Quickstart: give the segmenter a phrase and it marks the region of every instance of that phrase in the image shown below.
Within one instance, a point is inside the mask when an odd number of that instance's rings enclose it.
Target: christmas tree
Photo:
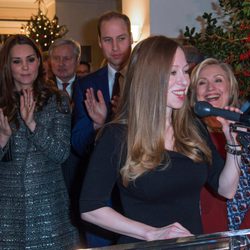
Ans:
[[[65,25],[60,26],[58,23],[58,18],[56,15],[51,21],[41,10],[41,3],[43,3],[43,0],[37,0],[38,4],[38,14],[36,15],[32,15],[30,19],[25,26],[24,24],[21,29],[23,33],[24,33],[35,41],[40,46],[43,51],[47,51],[49,47],[54,41],[55,39],[63,37],[67,32],[68,31]]]
[[[241,96],[245,96],[249,94],[250,90],[250,0],[219,0],[218,4],[212,3],[214,13],[206,13],[196,19],[201,23],[201,30],[197,33],[194,27],[192,28],[186,27],[184,35],[186,43],[194,46],[207,57],[214,57],[231,65],[237,78],[239,83]]]

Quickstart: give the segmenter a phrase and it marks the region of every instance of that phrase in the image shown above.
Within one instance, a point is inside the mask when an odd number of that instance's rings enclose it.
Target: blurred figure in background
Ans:
[[[48,51],[46,51],[42,53],[43,60],[43,64],[45,79],[48,80],[54,80],[54,75],[51,68],[49,57]]]
[[[49,57],[52,71],[55,77],[55,82],[59,90],[66,91],[69,95],[71,99],[73,95],[74,85],[77,79],[76,70],[80,60],[81,51],[81,47],[79,43],[72,39],[65,38],[61,38],[54,41],[51,45],[49,49]]]
[[[54,74],[54,80],[58,89],[62,90],[69,95],[71,102],[71,107],[73,110],[74,103],[72,99],[75,88],[76,81],[78,80],[78,76],[76,74],[76,70],[80,60],[81,50],[81,46],[77,41],[67,38],[61,38],[56,40],[51,45],[49,49],[49,56],[52,70]],[[71,146],[71,151],[68,158],[62,165],[63,172],[67,188],[70,196],[71,202],[71,210],[72,220],[73,224],[77,226],[80,232],[82,232],[81,227],[82,223],[80,219],[78,205],[78,197],[76,197],[76,189],[78,189],[77,185],[79,176],[78,171],[79,166],[80,168],[80,159],[77,155]]]
[[[194,46],[190,45],[184,45],[183,48],[187,61],[189,65],[189,71],[190,75],[195,66],[201,62],[205,59],[204,55]]]
[[[76,73],[79,78],[83,77],[87,75],[91,72],[91,67],[89,63],[84,61],[80,61],[77,67],[76,72]]]

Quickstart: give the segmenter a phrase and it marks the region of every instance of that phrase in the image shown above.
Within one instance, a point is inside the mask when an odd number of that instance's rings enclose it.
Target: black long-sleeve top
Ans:
[[[156,227],[162,227],[170,224],[176,222],[180,223],[194,234],[202,234],[202,227],[200,213],[200,192],[203,185],[207,182],[214,190],[218,191],[219,176],[224,164],[222,160],[210,139],[208,134],[204,133],[212,153],[212,166],[205,163],[197,163],[180,153],[172,151],[167,151],[171,160],[171,165],[164,169],[160,165],[154,170],[146,173],[139,177],[133,182],[130,183],[127,187],[123,186],[120,173],[120,168],[124,165],[126,157],[126,125],[111,124],[105,128],[102,135],[98,140],[91,158],[84,181],[80,198],[80,209],[81,213],[91,211],[105,206],[110,198],[114,185],[118,185],[122,207],[125,216],[131,219]],[[120,243],[127,243],[139,240],[123,236]]]

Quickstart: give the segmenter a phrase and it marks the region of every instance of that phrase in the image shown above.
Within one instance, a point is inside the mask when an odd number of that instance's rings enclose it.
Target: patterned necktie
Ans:
[[[115,75],[114,86],[113,84],[112,98],[115,96],[119,96],[120,92],[119,77],[120,79],[121,74],[120,72],[116,72]]]
[[[63,89],[63,91],[67,92],[67,90],[66,89],[69,84],[70,83],[62,83]]]

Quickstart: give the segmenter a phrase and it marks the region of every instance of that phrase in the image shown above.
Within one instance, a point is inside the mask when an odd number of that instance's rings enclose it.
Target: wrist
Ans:
[[[26,123],[26,126],[32,131],[30,132],[34,132],[34,131],[36,127],[36,123],[33,119],[33,121],[29,122]]]
[[[242,153],[242,149],[241,145],[237,144],[232,144],[226,143],[225,148],[226,152],[230,154],[237,155],[241,155]]]
[[[10,136],[2,135],[0,135],[0,147],[3,148],[6,146],[10,138]]]
[[[105,123],[95,123],[94,121],[93,128],[94,126],[94,130],[97,130],[101,128],[104,124]]]
[[[143,239],[146,241],[151,241],[155,240],[155,231],[152,227],[152,229],[148,230],[145,231]]]

